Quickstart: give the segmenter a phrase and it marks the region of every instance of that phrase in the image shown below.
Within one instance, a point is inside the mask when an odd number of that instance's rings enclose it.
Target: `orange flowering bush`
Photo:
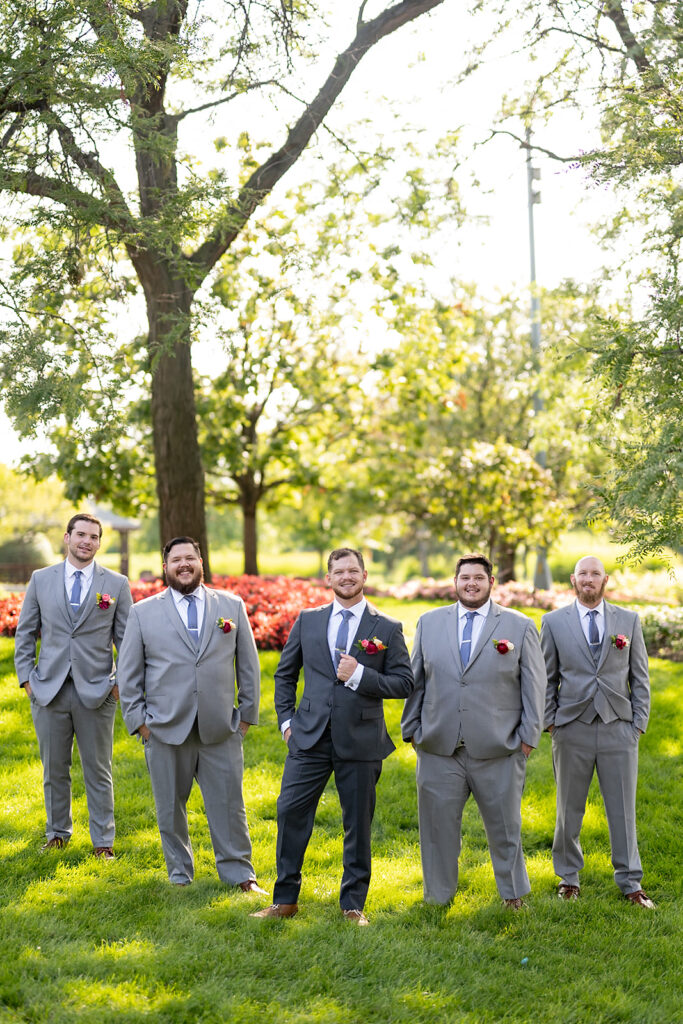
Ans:
[[[242,576],[214,576],[211,586],[217,589],[229,590],[243,599],[258,647],[263,650],[277,650],[282,649],[297,615],[304,608],[316,607],[330,602],[333,598],[332,592],[307,580],[292,579],[284,576],[272,577]],[[0,600],[0,635],[14,636],[23,598],[22,594],[14,594]],[[160,578],[149,581],[131,581],[131,589],[134,603],[162,591],[165,585]]]

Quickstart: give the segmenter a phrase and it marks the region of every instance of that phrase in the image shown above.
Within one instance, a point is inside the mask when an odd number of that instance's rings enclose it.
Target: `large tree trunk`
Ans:
[[[515,563],[516,545],[509,543],[500,543],[498,546],[497,555],[498,569],[497,582],[501,584],[516,580],[515,567]]]
[[[182,284],[174,279],[157,262],[153,280],[145,280],[149,329],[148,345],[152,369],[151,411],[157,492],[159,501],[160,542],[162,546],[173,537],[184,535],[193,537],[199,544],[203,558],[205,579],[211,579],[204,501],[204,475],[197,433],[195,400],[191,362],[190,316],[191,298]]]
[[[243,519],[243,549],[244,565],[243,570],[245,574],[254,575],[259,575],[257,552],[257,529],[256,506],[254,503],[247,506],[242,505]]]

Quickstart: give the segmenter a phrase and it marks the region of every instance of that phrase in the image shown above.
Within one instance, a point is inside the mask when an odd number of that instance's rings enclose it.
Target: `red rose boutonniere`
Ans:
[[[227,619],[220,617],[216,623],[217,627],[224,633],[227,634],[236,628],[236,623],[231,619]]]
[[[115,603],[115,599],[106,593],[100,593],[96,593],[96,598],[97,606],[101,609],[105,610]]]
[[[386,645],[376,636],[371,639],[363,639],[355,642],[355,646],[367,654],[375,654],[387,649]]]
[[[618,634],[616,635],[611,635],[611,645],[619,650],[627,649],[630,645],[630,638],[623,634]]]
[[[503,654],[503,655],[508,653],[514,651],[514,645],[511,641],[504,639],[498,640],[494,638],[492,642],[498,653]]]

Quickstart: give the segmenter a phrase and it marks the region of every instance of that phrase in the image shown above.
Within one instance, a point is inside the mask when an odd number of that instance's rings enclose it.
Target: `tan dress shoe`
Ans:
[[[580,888],[577,886],[563,882],[558,885],[557,895],[561,899],[568,901],[574,901],[578,900],[580,893]]]
[[[103,859],[109,861],[115,859],[115,855],[113,849],[110,847],[95,847],[93,850],[93,854],[95,857]]]
[[[259,886],[256,879],[251,879],[238,883],[238,887],[243,893],[251,893],[251,892],[264,895],[268,895],[268,892]]]
[[[525,905],[521,897],[517,897],[515,898],[508,898],[503,901],[506,908],[516,911],[519,911],[525,908]]]
[[[631,904],[640,906],[649,909],[655,909],[655,904],[642,889],[635,892],[626,894],[626,898]]]
[[[286,918],[293,917],[298,911],[298,904],[274,904],[259,911],[250,914],[251,917],[260,918]]]
[[[370,923],[368,919],[362,911],[357,909],[342,909],[342,914],[344,918],[359,926],[366,926]]]
[[[59,836],[55,836],[48,840],[41,848],[41,853],[52,849],[62,849],[66,847],[70,839]]]

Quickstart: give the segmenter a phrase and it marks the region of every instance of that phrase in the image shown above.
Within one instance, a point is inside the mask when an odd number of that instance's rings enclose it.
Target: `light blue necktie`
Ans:
[[[194,595],[185,595],[184,600],[188,602],[187,614],[188,630],[195,646],[198,647],[199,639],[196,601]]]
[[[466,613],[466,622],[463,630],[463,634],[460,646],[460,651],[463,668],[466,667],[470,659],[471,653],[472,634],[473,620],[477,613],[476,611],[471,611]]]
[[[348,641],[349,621],[353,617],[353,613],[349,610],[344,610],[341,612],[342,618],[337,634],[335,644],[335,668],[338,668],[342,653],[346,653],[346,649]]]
[[[81,601],[81,581],[83,574],[81,570],[76,570],[73,575],[74,579],[70,600],[70,604],[73,611],[77,612],[80,607]]]

